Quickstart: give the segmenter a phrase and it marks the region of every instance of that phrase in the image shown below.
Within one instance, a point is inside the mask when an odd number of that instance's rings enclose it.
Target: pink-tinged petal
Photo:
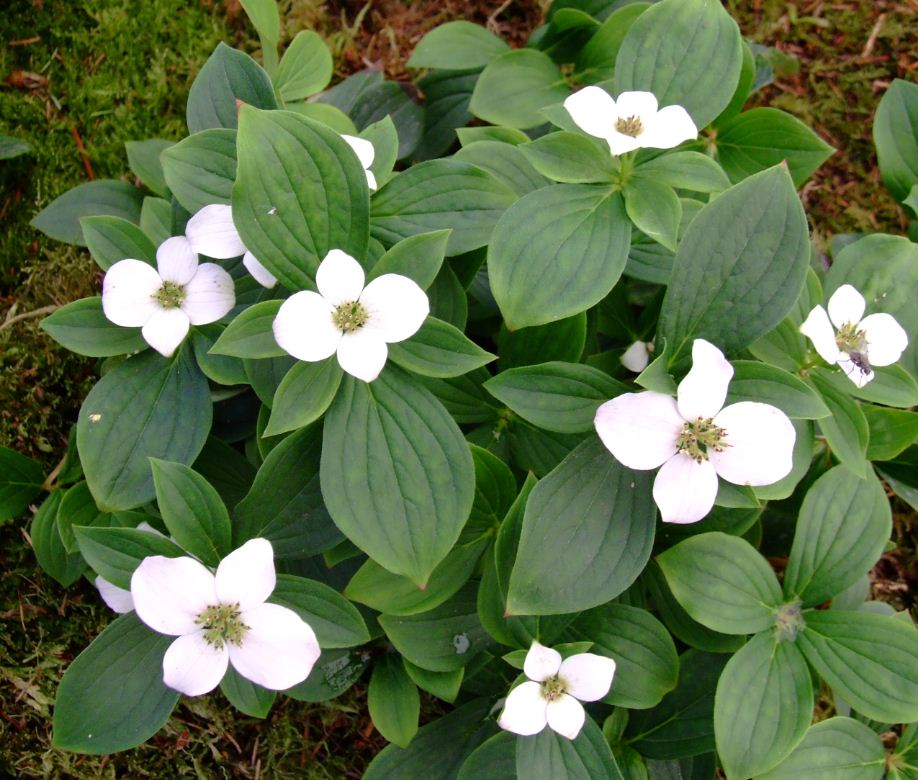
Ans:
[[[562,663],[561,655],[556,650],[544,646],[534,640],[525,658],[523,671],[529,679],[538,682],[542,682],[558,673]]]
[[[336,352],[343,333],[332,322],[333,309],[325,299],[317,293],[309,291],[302,291],[293,295],[282,304],[273,323],[273,332],[277,344],[289,354],[301,360],[313,362],[325,359]]]
[[[319,292],[332,308],[342,303],[353,302],[358,300],[364,288],[365,276],[364,272],[358,261],[341,250],[335,249],[329,251],[317,270],[316,277],[316,284]]]
[[[148,344],[165,357],[171,357],[175,350],[184,339],[189,330],[190,324],[188,316],[180,309],[158,309],[143,327],[141,332],[144,339]]]
[[[270,541],[258,537],[247,542],[224,558],[218,566],[215,575],[215,591],[220,603],[238,603],[242,610],[252,609],[266,601],[276,587],[276,578],[273,548]]]
[[[278,280],[268,269],[263,266],[251,252],[246,251],[243,256],[243,265],[254,279],[263,287],[270,289],[276,286]]]
[[[132,611],[134,608],[131,592],[113,584],[101,576],[96,576],[95,585],[106,605],[115,612],[123,614]]]
[[[141,327],[161,308],[155,301],[153,296],[162,288],[162,280],[156,270],[147,263],[132,259],[126,259],[113,264],[107,271],[103,280],[102,305],[105,316],[114,324],[125,327]]]
[[[144,559],[134,572],[131,579],[131,594],[137,615],[144,623],[157,632],[169,635],[184,635],[200,630],[195,620],[207,607],[216,603],[213,574],[200,563],[189,557],[168,558],[163,556],[152,556]]]
[[[429,301],[426,294],[417,283],[407,277],[396,274],[385,274],[370,282],[360,296],[360,303],[366,308],[368,315],[367,327],[377,331],[387,343],[395,343],[407,339],[419,330],[429,313]]]
[[[197,696],[205,694],[217,687],[227,671],[229,656],[226,645],[218,650],[204,639],[203,630],[178,637],[167,650],[163,659],[163,681],[167,686],[188,696]]]
[[[311,627],[290,609],[276,604],[264,603],[251,610],[243,611],[242,618],[248,629],[240,645],[228,645],[230,662],[240,674],[253,682],[271,690],[284,690],[305,680],[310,673],[320,654],[319,644]]]
[[[721,351],[712,344],[702,339],[695,339],[692,350],[692,368],[678,386],[677,396],[679,413],[687,420],[694,420],[698,418],[711,418],[719,412],[723,405],[734,370]]]
[[[384,367],[388,356],[388,349],[386,343],[375,330],[365,327],[359,330],[343,335],[337,348],[337,360],[342,369],[349,374],[366,382],[371,382],[376,379]]]
[[[864,332],[867,343],[867,354],[870,364],[876,366],[887,366],[897,362],[908,345],[908,338],[906,332],[891,314],[883,313],[878,313],[867,316],[859,322],[858,329]]]
[[[643,371],[649,363],[649,354],[646,343],[642,341],[635,341],[625,350],[620,359],[623,366],[630,371],[635,373],[639,373]]]
[[[718,488],[717,472],[709,461],[697,462],[687,455],[679,453],[666,462],[659,471],[654,481],[653,494],[654,500],[660,510],[662,522],[685,524],[697,522],[705,517],[712,509]]]
[[[611,154],[618,156],[635,150],[641,148],[642,144],[638,138],[626,135],[614,131],[605,138],[609,146]]]
[[[563,105],[577,126],[588,134],[602,138],[608,137],[614,130],[614,126],[617,115],[617,108],[615,100],[609,94],[599,87],[593,86],[587,86],[565,99]]]
[[[644,131],[639,137],[643,147],[668,149],[675,147],[687,140],[694,139],[698,137],[698,130],[688,112],[682,106],[673,105],[662,108],[646,125]]]
[[[185,237],[177,236],[166,240],[157,248],[156,255],[157,269],[160,277],[165,281],[172,282],[177,285],[184,286],[193,278],[198,268],[198,258],[190,243]]]
[[[616,117],[623,119],[634,117],[638,118],[645,129],[650,125],[657,113],[658,101],[653,93],[644,91],[621,92],[616,101]]]
[[[812,309],[807,318],[800,326],[799,331],[811,341],[818,354],[828,363],[833,364],[838,360],[840,352],[836,342],[835,331],[830,321],[826,310],[821,306],[817,306]]]
[[[537,734],[543,730],[547,724],[547,702],[542,695],[540,683],[527,681],[514,688],[509,694],[506,699],[503,710],[498,720],[498,725],[503,729],[522,736],[528,736]]]
[[[769,404],[754,402],[740,402],[724,408],[714,419],[715,425],[724,429],[726,446],[722,452],[709,452],[710,461],[720,477],[734,484],[756,486],[773,484],[791,472],[793,464],[792,456],[796,435],[794,427],[784,412]]]
[[[830,298],[827,305],[829,318],[836,328],[840,328],[847,324],[857,324],[863,316],[866,306],[864,296],[850,284],[846,284],[839,287]]]
[[[614,659],[591,653],[581,653],[569,657],[563,661],[558,674],[564,685],[565,692],[579,700],[590,702],[599,700],[609,692],[615,671],[616,665]]]
[[[205,263],[200,265],[194,277],[185,287],[185,298],[181,307],[193,325],[201,325],[215,322],[228,314],[235,304],[235,293],[233,279],[224,269],[213,263]]]
[[[854,363],[847,354],[841,353],[837,363],[842,371],[858,388],[862,388],[875,378],[875,373],[871,370],[864,370],[863,367]]]
[[[651,391],[620,395],[601,405],[596,412],[594,423],[597,433],[605,446],[621,464],[633,469],[644,470],[656,468],[665,462],[677,452],[676,441],[685,422],[678,412],[675,399],[669,396]]]
[[[213,204],[203,208],[190,218],[186,225],[185,233],[195,252],[216,259],[227,259],[241,256],[247,250],[233,222],[231,205]]]
[[[566,694],[562,694],[556,699],[548,703],[546,713],[548,725],[558,734],[572,740],[578,736],[585,722],[585,710],[578,700]]]
[[[375,157],[375,150],[373,144],[369,140],[346,134],[341,134],[341,136],[354,151],[359,161],[364,169],[370,168],[374,161]]]

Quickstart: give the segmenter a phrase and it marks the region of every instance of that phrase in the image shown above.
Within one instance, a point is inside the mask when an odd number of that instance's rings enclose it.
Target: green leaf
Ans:
[[[609,745],[595,722],[588,715],[582,729],[576,739],[571,740],[558,734],[551,728],[545,728],[538,735],[516,738],[516,763],[517,777],[533,780],[552,780],[563,777],[569,780],[624,780],[614,758]]]
[[[457,134],[473,118],[468,109],[471,96],[480,71],[475,70],[434,70],[419,78],[416,83],[425,96],[424,121],[424,133],[413,153],[414,158],[418,160],[428,160],[444,154],[456,142]]]
[[[152,242],[156,247],[172,235],[172,214],[171,203],[165,199],[149,196],[143,199],[139,222],[141,230]]]
[[[142,189],[121,181],[100,179],[81,184],[60,195],[31,220],[30,225],[56,240],[82,246],[86,244],[81,225],[81,217],[106,216],[118,217],[134,223],[138,222],[144,197]]]
[[[77,443],[87,482],[101,511],[132,509],[153,499],[155,492],[148,458],[155,457],[186,464],[193,462],[203,446],[210,427],[212,408],[207,381],[193,362],[190,349],[183,349],[172,359],[165,359],[153,351],[148,351],[116,365],[94,386],[82,405],[77,426]]]
[[[318,102],[294,102],[286,104],[286,109],[328,126],[337,132],[353,135],[357,135],[358,131],[350,117],[339,108],[331,104]]]
[[[730,181],[719,164],[709,156],[696,151],[678,151],[659,155],[645,162],[639,162],[632,175],[635,180],[652,180],[677,189],[703,193],[718,193],[730,188]]]
[[[869,405],[862,405],[861,410],[867,419],[869,430],[869,442],[867,452],[867,459],[873,461],[891,461],[918,438],[918,413]]]
[[[738,84],[742,65],[742,39],[737,25],[721,5],[703,0],[664,0],[648,9],[633,23],[625,36],[615,62],[615,94],[630,91],[650,91],[657,97],[660,106],[681,105],[686,109],[699,129],[709,124],[729,103]]]
[[[488,253],[488,266],[492,291],[509,328],[514,329],[547,323],[582,312],[606,296],[620,277],[626,261],[631,232],[621,195],[598,186],[557,184],[532,192],[510,207],[497,223]]]
[[[403,748],[407,747],[417,732],[420,709],[420,699],[417,687],[407,674],[400,658],[396,655],[388,653],[377,659],[374,665],[368,688],[368,707],[374,726],[389,741]]]
[[[918,652],[918,633],[913,625],[891,617],[863,612],[848,612],[829,610],[805,612],[806,628],[797,636],[797,641],[806,658],[824,680],[857,711],[867,717],[886,723],[908,723],[918,720],[918,668],[915,663]]]
[[[12,159],[30,153],[32,149],[32,145],[26,141],[5,135],[0,135],[0,160]]]
[[[269,43],[276,47],[280,37],[280,20],[276,0],[240,0],[242,6],[251,21],[263,44]],[[268,60],[268,53],[264,52],[265,60]]]
[[[190,135],[164,152],[161,159],[166,183],[180,204],[192,214],[208,205],[230,203],[237,170],[236,143],[236,133],[235,129],[213,128]]]
[[[80,219],[84,239],[94,259],[102,270],[107,270],[117,262],[123,259],[141,260],[155,266],[156,249],[151,241],[138,226],[120,217],[112,216],[90,216]]]
[[[263,719],[267,716],[276,698],[276,692],[268,690],[250,681],[237,672],[231,664],[220,683],[220,690],[237,710],[248,716]]]
[[[591,437],[581,444],[553,471],[536,486],[527,502],[518,552],[510,580],[507,609],[510,614],[559,614],[590,608],[610,600],[628,588],[647,563],[653,542],[656,510],[652,500],[650,473],[627,470],[611,456],[599,440]]]
[[[298,361],[286,374],[275,392],[270,419],[262,436],[273,436],[307,426],[322,416],[331,404],[340,385],[344,373],[335,359],[330,358],[317,362],[308,362]]]
[[[272,328],[273,322],[283,301],[277,300],[268,300],[250,306],[234,318],[209,350],[214,354],[255,359],[259,358],[280,357],[287,354],[276,344]]]
[[[267,112],[243,106],[240,112],[240,126],[237,141],[239,164],[233,195],[234,221],[247,248],[290,290],[313,289],[315,272],[329,250],[339,248],[364,263],[367,253],[369,204],[365,173],[353,151],[336,132],[319,123],[290,112]]]
[[[163,168],[160,158],[161,154],[172,146],[176,142],[160,139],[151,139],[142,141],[129,141],[125,143],[128,162],[132,172],[155,194],[165,198],[169,197],[169,189],[163,173]]]
[[[869,428],[865,417],[859,406],[853,399],[827,378],[828,371],[820,366],[810,370],[809,380],[821,396],[832,415],[819,420],[819,428],[829,445],[834,455],[852,472],[859,477],[865,477],[867,468],[866,455],[869,438]]]
[[[672,364],[684,361],[694,339],[707,338],[728,353],[741,349],[777,325],[792,308],[805,280],[809,257],[808,229],[805,215],[786,168],[778,166],[752,176],[731,188],[704,207],[690,224],[679,246],[660,316],[657,339],[666,339]],[[683,7],[694,7],[699,0],[690,0]],[[666,0],[652,10],[668,5]]]
[[[732,181],[737,182],[752,174],[783,162],[787,165],[795,186],[800,187],[806,180],[834,151],[806,125],[791,115],[774,108],[758,107],[741,113],[718,128],[716,142],[718,158]]]
[[[731,634],[747,634],[765,630],[774,625],[776,609],[782,604],[781,588],[773,571],[765,559],[746,540],[719,532],[712,532],[690,537],[658,556],[657,560],[676,599],[695,620],[716,631]]]
[[[647,236],[672,251],[676,251],[677,235],[682,217],[682,206],[679,198],[670,186],[659,181],[645,178],[626,184],[623,191],[626,210],[629,218],[636,227]]]
[[[517,196],[522,196],[549,184],[548,180],[535,168],[517,146],[497,141],[481,141],[463,147],[454,155],[453,159],[471,163],[489,172],[512,189]]]
[[[302,100],[326,88],[333,74],[333,60],[327,45],[319,34],[311,30],[301,30],[295,37],[285,52],[274,75],[273,81],[278,94],[283,102]]]
[[[776,367],[756,361],[739,360],[732,362],[734,373],[730,383],[725,405],[748,401],[766,403],[779,408],[792,419],[821,419],[829,416],[830,412],[820,395],[795,375]]]
[[[464,20],[459,20],[439,25],[423,36],[414,49],[407,63],[408,68],[439,68],[449,70],[481,69],[498,56],[509,49],[508,45],[499,37],[483,27]]]
[[[895,79],[881,99],[876,112],[873,129],[873,136],[883,182],[898,201],[904,201],[913,186],[918,184],[918,85],[901,79]]]
[[[445,407],[457,423],[472,423],[487,422],[497,418],[497,407],[482,386],[482,382],[490,377],[487,369],[481,368],[462,376],[441,380],[429,378],[422,378],[422,382]]]
[[[518,496],[516,479],[508,465],[492,453],[473,444],[471,448],[476,472],[476,484],[475,497],[470,516],[463,533],[462,539],[469,538],[479,540],[488,538],[492,532],[496,531]]]
[[[650,7],[650,3],[642,2],[629,2],[616,8],[617,3],[611,3],[612,12],[578,53],[575,64],[575,78],[582,83],[593,84],[614,78],[616,58],[626,34],[639,16]]]
[[[516,739],[514,735],[504,730],[490,738],[482,744],[466,758],[459,770],[456,780],[481,780],[486,777],[490,780],[516,780]]]
[[[30,532],[32,546],[39,564],[43,570],[64,587],[71,585],[79,578],[85,568],[86,563],[80,553],[68,553],[64,545],[60,532],[57,519],[64,493],[61,489],[51,492],[39,508],[32,521]]]
[[[325,417],[325,432],[321,466],[323,495],[335,523],[354,543],[391,572],[405,576],[422,586],[455,542],[471,508],[474,488],[473,460],[459,430],[445,410],[428,391],[394,367],[388,367],[371,385],[347,376]]]
[[[12,449],[0,446],[0,497],[0,522],[16,518],[26,510],[30,502],[40,494],[44,480],[43,470],[40,464]]]
[[[450,672],[434,672],[423,669],[403,658],[403,664],[407,673],[418,687],[445,701],[454,702],[458,695],[464,675],[464,668]]]
[[[261,402],[268,408],[272,406],[274,396],[281,382],[285,376],[295,365],[296,359],[286,354],[282,356],[265,359],[243,359],[243,366],[249,383]]]
[[[400,274],[413,280],[423,289],[429,288],[437,277],[442,267],[448,241],[451,231],[446,229],[413,235],[398,242],[383,255],[367,275],[367,282],[387,273]]]
[[[581,364],[558,362],[550,362],[539,365],[510,369],[487,381],[484,386],[492,395],[530,423],[544,429],[564,433],[586,432],[592,430],[594,417],[599,405],[628,390],[626,386],[597,369]]]
[[[400,84],[380,78],[378,82],[373,84],[360,95],[360,99],[354,104],[349,113],[355,124],[361,131],[389,117],[395,128],[398,138],[397,159],[405,159],[413,153],[419,142],[424,128],[424,112],[420,105],[414,101]],[[327,91],[324,96],[329,96]]]
[[[508,51],[494,58],[482,72],[475,86],[470,103],[471,114],[490,123],[523,130],[544,124],[546,120],[540,109],[560,103],[569,95],[570,91],[558,66],[544,53],[529,48]]]
[[[529,136],[522,131],[512,128],[488,126],[480,127],[465,127],[456,129],[456,133],[462,146],[486,140],[493,140],[514,145],[524,144],[530,141]]]
[[[429,315],[419,330],[407,340],[389,345],[389,355],[393,361],[405,369],[424,376],[443,378],[463,375],[496,359],[496,356],[482,349],[452,325]]]
[[[108,526],[112,524],[112,515],[100,512],[91,495],[85,481],[81,481],[66,490],[57,513],[57,528],[67,553],[79,552],[73,526]]]
[[[191,334],[191,340],[197,365],[209,380],[217,384],[229,387],[243,385],[248,383],[248,378],[241,358],[212,354],[210,350],[225,328],[221,325],[215,323],[196,327]]]
[[[109,582],[128,591],[131,585],[131,577],[134,571],[146,557],[157,555],[175,558],[185,556],[185,551],[164,536],[135,528],[103,527],[87,527],[75,526],[73,530],[81,553],[92,568]]]
[[[524,366],[530,366],[555,361],[576,363],[580,360],[586,343],[587,329],[587,317],[585,311],[572,316],[541,325],[510,331],[503,325],[498,334],[499,363],[501,371]]]
[[[803,738],[812,719],[814,701],[810,673],[798,647],[791,642],[776,642],[768,632],[755,636],[728,662],[718,682],[715,702],[714,723],[718,752],[728,780],[741,780],[768,770],[780,762]]]
[[[105,629],[69,666],[58,687],[55,700],[52,741],[55,748],[74,752],[103,755],[135,747],[153,736],[166,722],[179,698],[179,693],[165,686],[162,680],[163,656],[175,638],[150,631],[132,612],[121,616]]]
[[[248,106],[263,109],[277,109],[277,105],[272,84],[268,75],[249,55],[220,42],[203,66],[192,84],[189,92],[186,115],[189,131],[193,133],[212,128],[236,128],[238,124],[238,114],[237,99]]]
[[[140,328],[126,328],[118,326],[108,320],[103,312],[101,297],[93,297],[75,301],[59,309],[41,321],[40,326],[57,342],[71,351],[91,357],[105,357],[130,353],[145,349],[147,345],[141,334]]]
[[[600,140],[577,133],[564,131],[550,133],[532,142],[521,145],[519,149],[538,172],[554,181],[564,183],[608,183],[616,177],[620,167],[611,155],[607,146]]]
[[[323,650],[357,646],[369,642],[370,636],[364,621],[357,609],[334,589],[322,583],[289,574],[278,574],[277,584],[268,601],[293,609],[313,629]]]

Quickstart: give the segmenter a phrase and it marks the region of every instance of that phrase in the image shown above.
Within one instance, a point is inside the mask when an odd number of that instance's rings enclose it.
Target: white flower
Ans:
[[[374,174],[371,169],[375,156],[375,150],[372,143],[365,139],[345,134],[341,134],[342,139],[346,141],[356,154],[361,164],[365,170],[368,186],[370,190],[377,190],[377,182]]]
[[[626,369],[635,373],[640,373],[647,367],[653,348],[653,342],[634,341],[625,351],[620,358],[621,362]]]
[[[292,610],[266,601],[276,586],[272,544],[264,539],[253,539],[223,559],[213,574],[198,561],[189,557],[171,558],[155,556],[145,558],[131,577],[131,593],[137,616],[154,631],[177,637],[166,651],[163,661],[164,684],[187,695],[196,696],[209,692],[219,684],[230,663],[240,675],[270,690],[284,690],[302,681],[308,676],[321,652],[314,631]]]
[[[116,613],[123,614],[134,610],[133,600],[130,591],[115,585],[99,575],[96,578],[94,583],[101,597],[106,605]]]
[[[504,729],[520,735],[527,736],[539,733],[548,725],[557,733],[569,739],[576,739],[585,721],[585,713],[580,701],[597,701],[607,694],[611,686],[616,664],[611,658],[589,653],[575,654],[563,660],[558,652],[533,641],[524,661],[524,672],[528,680],[512,690],[507,697],[498,725]]]
[[[416,333],[430,312],[426,294],[412,279],[396,274],[383,274],[366,285],[364,271],[355,259],[341,250],[333,249],[326,256],[316,272],[316,282],[319,292],[303,291],[296,293],[282,304],[273,323],[273,331],[277,344],[292,356],[310,362],[324,360],[337,352],[337,360],[344,371],[367,382],[373,381],[380,373],[387,359],[387,344],[403,341]]]
[[[203,207],[187,221],[185,233],[195,252],[217,259],[229,259],[243,255],[243,265],[261,286],[271,289],[277,284],[277,280],[245,246],[233,222],[231,205],[213,204]]]
[[[657,98],[651,93],[640,91],[620,93],[617,101],[598,86],[587,86],[567,98],[563,105],[577,125],[586,133],[606,140],[613,155],[619,155],[641,148],[672,148],[687,140],[697,138],[698,131],[688,112],[682,106],[672,105],[658,110]]]
[[[791,471],[795,431],[788,417],[773,405],[755,402],[739,402],[722,409],[733,370],[720,351],[707,341],[696,339],[693,345],[693,367],[678,386],[677,398],[651,391],[623,394],[601,405],[596,413],[594,425],[603,443],[622,464],[635,470],[648,470],[662,466],[654,481],[653,496],[664,522],[693,523],[705,517],[713,506],[718,488],[718,476],[734,484],[757,486],[773,484]]]
[[[907,333],[892,316],[886,313],[878,313],[863,317],[866,306],[865,299],[853,286],[846,284],[838,288],[828,301],[828,314],[822,306],[814,307],[799,331],[810,339],[819,355],[828,362],[838,364],[845,373],[860,389],[875,377],[871,366],[887,366],[896,362],[908,345]]]
[[[115,324],[126,327],[142,327],[142,336],[148,344],[166,357],[170,357],[188,333],[190,325],[201,325],[215,322],[227,314],[235,304],[234,282],[225,270],[212,263],[199,264],[197,255],[186,237],[174,237],[166,240],[157,248],[155,269],[146,262],[133,259],[121,260],[110,267],[103,280],[102,305],[106,317]]]

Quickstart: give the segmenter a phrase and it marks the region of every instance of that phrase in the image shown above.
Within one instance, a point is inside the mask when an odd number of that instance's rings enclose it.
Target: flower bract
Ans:
[[[653,391],[623,394],[601,405],[596,413],[594,425],[603,443],[623,465],[636,470],[647,470],[661,467],[654,481],[653,496],[664,522],[693,523],[705,517],[713,506],[718,489],[718,476],[734,484],[754,486],[770,485],[790,473],[796,433],[792,423],[782,411],[769,404],[745,401],[723,407],[733,369],[718,348],[704,340],[697,339],[692,346],[693,367],[679,385],[676,398]]]
[[[213,574],[196,559],[188,557],[171,558],[155,556],[145,558],[131,577],[131,594],[137,616],[154,631],[177,637],[166,651],[163,661],[164,684],[189,696],[203,695],[219,685],[230,663],[240,675],[270,690],[283,690],[303,681],[310,673],[321,651],[312,628],[290,608],[266,602],[276,586],[272,544],[264,539],[253,539],[224,558]]]
[[[313,362],[325,359],[337,353],[337,360],[344,371],[367,382],[373,381],[384,367],[388,353],[387,344],[405,340],[417,332],[429,313],[429,303],[426,294],[412,279],[396,274],[383,274],[364,286],[365,277],[363,269],[353,257],[338,249],[333,249],[327,255],[315,273],[318,292],[300,291],[282,303],[273,325],[275,340],[282,349],[298,359]]]
[[[800,332],[810,339],[819,355],[829,363],[837,364],[858,388],[863,387],[874,378],[873,366],[883,367],[895,363],[908,345],[907,333],[889,313],[876,313],[864,317],[866,301],[859,291],[851,285],[846,284],[839,287],[828,300],[828,312],[821,306],[814,307],[800,328]]]
[[[652,342],[635,341],[625,350],[620,359],[623,366],[630,371],[637,373],[641,372],[648,366],[653,347]]]
[[[377,182],[374,174],[371,168],[375,158],[375,150],[371,141],[347,134],[341,134],[342,137],[354,151],[365,171],[368,186],[370,190],[377,190]]]
[[[658,102],[653,93],[641,91],[622,92],[616,100],[599,86],[587,86],[566,99],[563,105],[575,123],[587,134],[606,140],[613,155],[619,155],[641,148],[672,148],[687,140],[697,138],[698,131],[688,112],[682,106],[673,105],[658,109]]]
[[[576,654],[562,660],[560,653],[537,642],[533,642],[525,658],[524,673],[528,679],[509,693],[498,723],[501,728],[525,736],[537,734],[547,725],[559,734],[569,739],[576,739],[585,721],[585,712],[580,702],[597,701],[607,694],[611,686],[616,666],[614,659],[590,653]]]

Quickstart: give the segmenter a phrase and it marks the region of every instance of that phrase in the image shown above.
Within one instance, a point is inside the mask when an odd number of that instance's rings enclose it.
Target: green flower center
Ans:
[[[179,308],[187,297],[183,286],[171,281],[164,281],[161,288],[153,295],[154,300],[158,303],[165,309],[170,309]]]
[[[343,303],[336,307],[332,315],[334,325],[343,333],[348,333],[356,331],[363,327],[366,323],[368,319],[368,313],[364,306],[356,301]]]
[[[550,702],[558,699],[565,691],[565,684],[558,676],[554,676],[547,679],[541,683],[541,691],[543,698]]]
[[[729,445],[725,442],[726,430],[713,424],[713,418],[698,418],[693,421],[686,421],[677,439],[676,445],[679,452],[686,454],[698,463],[707,460],[710,452],[721,452]]]
[[[806,624],[802,614],[801,605],[800,601],[794,601],[783,605],[776,611],[775,620],[775,637],[777,641],[795,641],[798,633],[805,628]]]
[[[238,603],[232,604],[218,604],[209,606],[196,617],[195,623],[203,627],[205,641],[217,649],[222,649],[227,642],[234,645],[239,646],[249,628],[242,620],[240,607]]]
[[[639,117],[635,115],[627,118],[622,117],[618,118],[615,124],[615,130],[624,135],[632,137],[636,137],[643,132],[643,126]]]
[[[852,363],[857,366],[865,375],[872,370],[867,357],[867,346],[866,333],[858,329],[855,323],[846,323],[836,332],[836,344],[839,349],[848,355]]]

